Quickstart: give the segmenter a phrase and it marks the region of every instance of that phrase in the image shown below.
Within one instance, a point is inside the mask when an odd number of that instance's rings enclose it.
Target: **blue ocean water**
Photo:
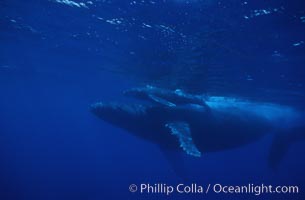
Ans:
[[[237,96],[260,102],[270,102],[293,107],[304,111],[305,89],[305,2],[301,0],[240,1],[236,0],[219,1],[211,0],[93,0],[89,1],[67,0],[1,0],[0,5],[0,121],[0,199],[44,200],[65,199],[164,199],[305,199],[305,141],[298,141],[291,145],[277,169],[273,171],[268,164],[268,155],[273,138],[272,133],[249,145],[235,149],[205,154],[199,159],[183,155],[183,163],[190,178],[186,180],[178,176],[157,145],[138,138],[123,130],[97,119],[90,111],[90,104],[99,101],[129,102],[134,101],[123,96],[122,91],[134,87],[148,84],[171,89],[179,88],[190,93]],[[218,194],[211,192],[207,194],[143,194],[129,191],[129,184],[158,184],[172,185],[197,183],[205,187],[209,184],[237,185],[295,185],[299,187],[299,194]]]

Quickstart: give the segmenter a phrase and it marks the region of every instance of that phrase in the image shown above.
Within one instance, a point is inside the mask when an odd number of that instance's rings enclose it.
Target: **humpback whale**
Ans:
[[[143,104],[137,103],[131,104],[107,103],[99,102],[91,105],[91,111],[98,117],[107,122],[126,130],[131,133],[141,138],[152,142],[159,145],[161,149],[179,151],[183,152],[190,156],[197,157],[201,157],[207,152],[219,151],[239,147],[255,141],[267,134],[272,133],[276,134],[270,151],[269,162],[272,167],[276,167],[291,143],[305,138],[305,133],[304,114],[296,109],[287,106],[270,103],[254,102],[238,98],[215,96],[194,95],[186,93],[180,90],[170,90],[148,86],[143,88],[135,88],[125,91],[125,95],[131,96],[150,101],[150,104]]]

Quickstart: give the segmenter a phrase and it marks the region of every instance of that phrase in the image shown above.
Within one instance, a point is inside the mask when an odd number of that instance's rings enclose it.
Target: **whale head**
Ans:
[[[99,103],[92,104],[90,110],[91,108],[91,112],[101,119],[106,122],[124,129],[131,130],[138,124],[146,113],[147,107],[147,106],[136,104],[129,104],[109,103],[97,102]]]

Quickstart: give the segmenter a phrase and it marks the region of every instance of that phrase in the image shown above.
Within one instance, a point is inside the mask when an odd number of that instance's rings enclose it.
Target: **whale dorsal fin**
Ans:
[[[195,157],[199,157],[201,156],[201,152],[198,149],[194,143],[192,138],[190,129],[188,123],[182,122],[176,122],[172,123],[168,123],[164,126],[170,129],[172,135],[176,136],[178,138],[180,145],[180,146],[187,154]]]
[[[173,103],[162,98],[158,97],[154,95],[150,95],[152,94],[148,95],[148,97],[157,103],[167,106],[173,107],[177,105]]]

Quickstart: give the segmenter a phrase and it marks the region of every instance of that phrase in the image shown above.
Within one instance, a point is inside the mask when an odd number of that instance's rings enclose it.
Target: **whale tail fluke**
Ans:
[[[278,166],[283,159],[290,146],[294,143],[300,141],[304,141],[305,139],[305,127],[300,127],[302,128],[298,128],[291,130],[275,135],[270,151],[268,159],[270,167],[273,169],[277,169]]]

